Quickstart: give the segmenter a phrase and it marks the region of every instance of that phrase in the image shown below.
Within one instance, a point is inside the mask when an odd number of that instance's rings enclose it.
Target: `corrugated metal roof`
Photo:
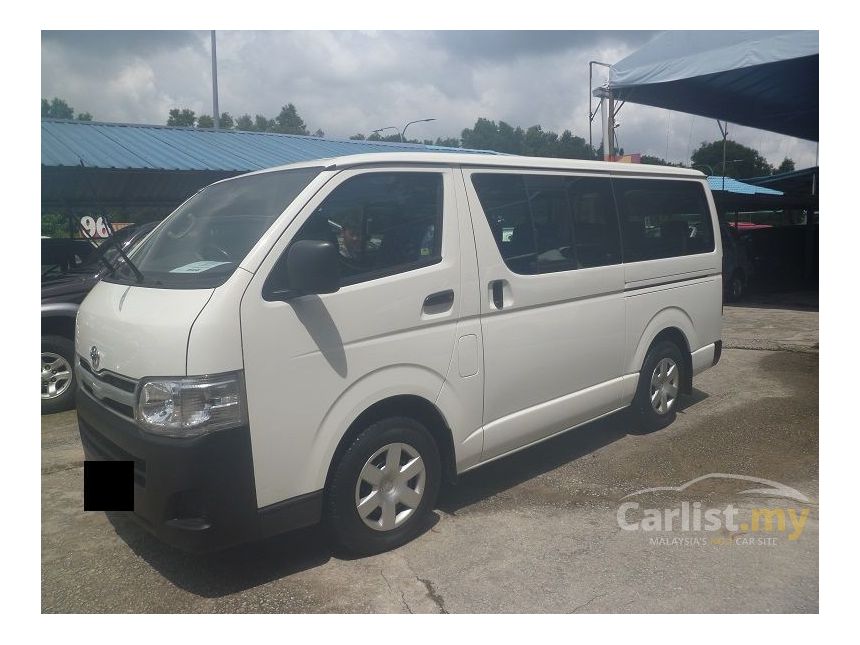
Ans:
[[[473,153],[483,151],[412,144],[334,139],[294,135],[159,126],[42,119],[41,164],[47,167],[76,167],[120,169],[195,170],[243,172],[303,161],[372,152],[396,152],[411,151]]]
[[[755,194],[781,196],[784,192],[742,182],[732,178],[719,176],[708,176],[707,180],[712,191],[722,191],[739,194],[753,195]]]

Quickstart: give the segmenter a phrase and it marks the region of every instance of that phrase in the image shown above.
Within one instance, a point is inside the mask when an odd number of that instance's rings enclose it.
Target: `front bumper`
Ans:
[[[103,405],[89,393],[78,387],[77,410],[80,435],[86,460],[117,460],[134,462],[134,512],[129,516],[162,541],[185,550],[199,552],[217,550],[316,523],[321,518],[322,490],[259,509],[257,507],[250,436],[248,426],[214,432],[190,439],[161,437],[142,431],[134,422]]]

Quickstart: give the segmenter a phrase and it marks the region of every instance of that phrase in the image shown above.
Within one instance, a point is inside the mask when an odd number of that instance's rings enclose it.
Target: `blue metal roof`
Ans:
[[[732,178],[719,176],[708,176],[707,181],[712,191],[722,191],[725,184],[725,192],[730,193],[753,195],[765,195],[782,196],[784,192],[742,182]]]
[[[476,153],[483,151],[427,145],[336,139],[284,134],[126,124],[43,119],[41,123],[41,163],[43,167],[79,167],[113,169],[187,170],[243,172],[303,161],[370,152],[395,152],[412,151]]]

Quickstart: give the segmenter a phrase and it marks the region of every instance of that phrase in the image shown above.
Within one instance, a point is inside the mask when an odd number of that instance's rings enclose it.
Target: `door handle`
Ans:
[[[504,297],[503,290],[504,280],[492,280],[490,284],[492,299],[494,305],[496,309],[502,309],[504,306]]]
[[[454,290],[450,289],[429,295],[424,299],[423,306],[424,313],[440,313],[449,309],[454,304]]]

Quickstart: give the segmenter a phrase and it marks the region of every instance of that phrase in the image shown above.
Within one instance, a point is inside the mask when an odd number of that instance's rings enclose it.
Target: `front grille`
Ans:
[[[99,400],[89,383],[83,382],[82,385],[83,389],[106,407],[107,407],[118,413],[131,419],[134,418],[134,409],[130,406],[114,400],[108,397],[100,398]]]
[[[107,372],[98,373],[94,372],[89,363],[83,358],[79,356],[79,362],[82,368],[90,374],[94,378],[100,381],[111,385],[125,391],[133,394],[136,390],[137,382],[136,381]]]
[[[80,385],[83,391],[90,395],[104,407],[130,420],[134,419],[135,394],[137,385],[137,381],[113,373],[105,372],[98,373],[94,372],[87,360],[79,356],[78,361],[79,369],[78,373]]]

